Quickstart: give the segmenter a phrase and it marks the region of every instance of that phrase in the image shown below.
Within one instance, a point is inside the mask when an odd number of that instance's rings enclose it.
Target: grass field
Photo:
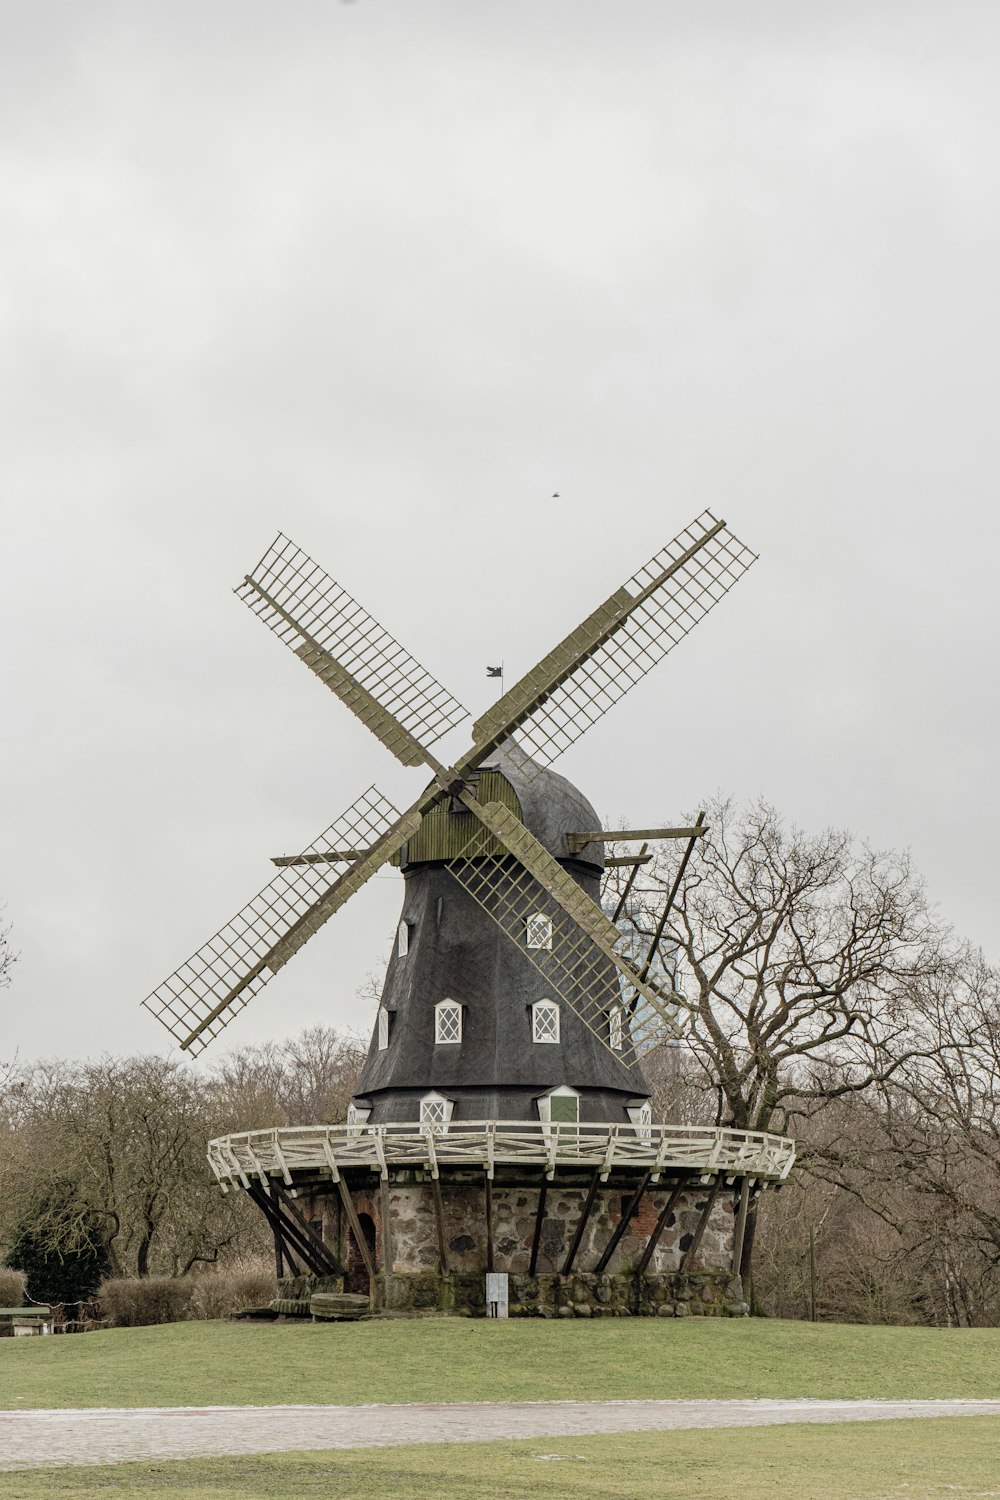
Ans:
[[[0,1409],[116,1406],[548,1399],[629,1397],[994,1397],[1000,1395],[1000,1330],[936,1330],[755,1320],[474,1321],[461,1319],[426,1319],[335,1325],[195,1322],[54,1338],[0,1340]]]
[[[112,1491],[142,1500],[258,1500],[298,1500],[307,1495],[336,1496],[338,1500],[481,1500],[592,1500],[744,1500],[946,1500],[1000,1495],[1000,1419],[974,1418],[742,1430],[711,1431],[463,1445],[447,1445],[203,1461],[163,1462],[0,1475],[0,1495],[6,1500],[70,1500]]]

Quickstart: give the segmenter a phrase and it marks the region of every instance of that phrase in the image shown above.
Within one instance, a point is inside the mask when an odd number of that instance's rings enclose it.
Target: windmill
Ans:
[[[406,897],[367,1062],[343,1138],[324,1135],[318,1170],[338,1191],[347,1234],[373,1282],[377,1255],[345,1176],[375,1167],[383,1196],[393,1176],[392,1144],[412,1166],[402,1136],[416,1129],[433,1201],[440,1270],[448,1270],[440,1160],[456,1148],[464,1121],[483,1126],[488,1208],[497,1164],[497,1131],[506,1125],[543,1158],[550,1183],[562,1157],[579,1167],[590,1127],[630,1131],[632,1147],[648,1147],[653,1131],[639,1057],[679,1031],[672,985],[655,955],[637,955],[599,901],[606,835],[592,806],[550,766],[679,643],[745,572],[755,556],[707,510],[645,564],[474,723],[470,748],[452,764],[443,764],[431,748],[467,717],[466,711],[360,604],[281,533],[235,593],[406,767],[426,767],[432,779],[403,813],[372,785],[303,852],[274,858],[278,872],[265,888],[143,1002],[188,1053],[199,1053],[324,924],[381,868],[394,863],[405,875]],[[267,1166],[251,1143],[248,1174],[231,1139],[210,1157],[221,1182],[234,1181],[255,1195],[275,1228],[278,1263],[327,1273],[335,1262],[288,1196],[309,1182],[283,1147]],[[704,827],[643,830],[640,854],[616,859],[638,870],[652,838],[686,838],[685,863]],[[535,1273],[542,1224],[541,1206],[530,1261]],[[493,1230],[488,1226],[485,1261],[494,1270]],[[382,1201],[383,1239],[388,1240],[389,1207]],[[610,1152],[601,1178],[607,1183],[615,1158]],[[595,1175],[586,1215],[599,1193]],[[580,1236],[564,1266],[570,1272]]]

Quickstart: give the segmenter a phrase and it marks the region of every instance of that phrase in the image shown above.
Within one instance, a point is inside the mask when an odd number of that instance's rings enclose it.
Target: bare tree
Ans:
[[[366,1053],[366,1045],[352,1033],[339,1033],[331,1027],[314,1026],[282,1044],[268,1043],[238,1049],[222,1056],[209,1082],[226,1130],[242,1130],[280,1125],[333,1124],[344,1120]]]
[[[662,946],[674,962],[687,1052],[715,1097],[715,1122],[752,1131],[785,1130],[840,1096],[869,1089],[888,1078],[925,1043],[913,1033],[914,995],[940,973],[949,937],[928,907],[923,887],[905,855],[875,851],[834,829],[812,836],[785,824],[775,810],[761,801],[741,812],[722,798],[708,808],[708,831],[686,871],[664,929]],[[651,943],[666,894],[673,882],[676,851],[659,854],[626,908],[638,945]],[[750,1215],[741,1270],[749,1278],[754,1237],[754,1214]]]
[[[154,1056],[73,1064],[38,1064],[24,1073],[8,1141],[3,1207],[8,1238],[16,1226],[29,1224],[35,1237],[60,1253],[71,1253],[97,1230],[115,1275],[181,1274],[200,1261],[215,1261],[245,1228],[236,1194],[222,1198],[205,1165],[205,1145],[218,1123],[200,1080],[190,1068]]]
[[[17,961],[18,955],[11,946],[11,928],[9,924],[0,924],[0,989],[8,988],[12,981],[12,973],[13,965]]]
[[[959,1325],[993,1321],[1000,1292],[1000,977],[979,952],[968,948],[956,952],[933,981],[922,986],[916,1001],[924,1045],[858,1100],[851,1122],[826,1130],[812,1152],[810,1170],[843,1186],[908,1240],[911,1257],[925,1261],[935,1321]]]

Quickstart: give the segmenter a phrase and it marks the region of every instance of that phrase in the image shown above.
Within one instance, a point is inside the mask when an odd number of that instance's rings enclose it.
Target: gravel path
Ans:
[[[1000,1414],[1000,1400],[882,1401],[749,1401],[626,1401],[507,1403],[467,1403],[443,1405],[301,1406],[0,1411],[0,1471],[50,1466],[317,1449],[353,1448],[427,1442],[459,1442],[697,1428]]]

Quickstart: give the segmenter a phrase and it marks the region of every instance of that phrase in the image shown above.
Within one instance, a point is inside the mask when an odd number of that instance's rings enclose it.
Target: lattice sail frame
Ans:
[[[504,696],[474,725],[474,745],[456,767],[461,776],[480,764],[495,744],[521,756],[527,776],[555,760],[676,645],[721,598],[756,558],[707,511],[664,548]],[[303,853],[321,855],[338,846],[375,843],[331,884],[329,862],[287,866],[264,890],[142,1003],[191,1051],[200,1051],[292,955],[416,830],[429,804],[426,793],[404,818],[372,789]],[[236,593],[355,713],[405,765],[438,764],[415,736],[436,740],[466,716],[466,711],[413,657],[305,553],[281,533]],[[643,1050],[678,1031],[669,1001],[651,980],[644,984],[625,956],[610,951],[603,913],[586,897],[586,909],[564,899],[556,925],[564,934],[548,960],[536,949],[537,966],[571,1009],[585,951],[592,971],[604,965],[608,983],[622,993],[616,967],[631,985],[631,1040]],[[554,875],[522,868],[519,880],[541,892]],[[583,1018],[606,1046],[606,1008]],[[500,912],[508,898],[499,890],[483,904]],[[590,971],[584,994],[597,994],[595,975]],[[562,987],[551,976],[562,964]],[[373,814],[379,802],[386,816]]]
[[[329,863],[288,866],[141,1003],[194,1056],[208,1044],[368,876],[344,860],[333,866]],[[370,849],[400,820],[400,812],[372,786],[302,853],[311,854],[339,848]],[[362,878],[351,880],[340,901],[323,903],[342,879],[356,874]]]
[[[707,510],[663,548],[474,724],[473,736],[480,743],[506,731],[525,753],[524,773],[531,776],[533,766],[547,766],[578,739],[656,665],[702,620],[756,560],[756,556]]]
[[[263,557],[235,592],[310,669],[335,692],[405,765],[423,765],[427,756],[417,737],[434,742],[468,716],[467,710],[331,577],[281,532]]]
[[[630,1067],[640,1055],[681,1033],[670,994],[658,995],[655,981],[641,981],[626,958],[604,951],[515,856],[497,858],[486,853],[491,846],[490,830],[484,825],[471,838],[461,854],[447,863],[446,868],[535,967],[553,993],[569,1007],[612,1055]],[[551,923],[551,949],[527,946],[528,920],[537,915],[546,915]],[[621,1007],[624,1021],[622,1050],[610,1047],[609,1016],[615,1006]],[[591,907],[598,922],[606,923],[606,918],[577,885],[578,895]]]

